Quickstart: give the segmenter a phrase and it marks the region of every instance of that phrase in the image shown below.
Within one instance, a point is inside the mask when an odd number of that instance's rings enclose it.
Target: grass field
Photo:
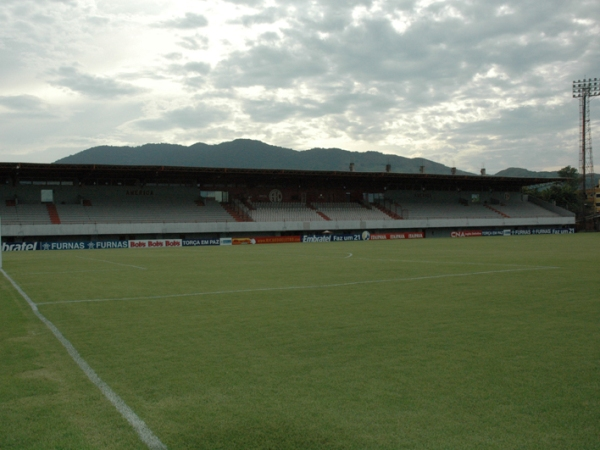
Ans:
[[[600,234],[277,245],[136,250],[66,251],[4,254],[4,269],[101,377],[169,448],[248,449],[599,449],[600,441]],[[135,432],[80,369],[6,278],[0,277],[0,449],[47,448],[75,449],[146,448]]]

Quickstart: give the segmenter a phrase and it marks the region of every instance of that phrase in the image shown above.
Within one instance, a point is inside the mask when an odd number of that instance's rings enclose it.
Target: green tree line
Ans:
[[[558,206],[573,212],[577,213],[581,212],[582,208],[583,197],[580,188],[581,178],[576,168],[570,166],[566,166],[558,171],[558,176],[566,179],[565,181],[551,184],[550,186],[524,187],[522,192],[548,202],[554,203]]]

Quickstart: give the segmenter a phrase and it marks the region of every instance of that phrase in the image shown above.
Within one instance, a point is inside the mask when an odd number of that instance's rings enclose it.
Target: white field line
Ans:
[[[93,299],[71,300],[37,303],[37,305],[46,305],[93,302],[124,301],[161,299],[213,295],[244,293],[293,290],[314,289],[320,289],[340,287],[367,284],[373,284],[393,282],[414,281],[480,275],[527,271],[555,269],[558,267],[536,267],[532,268],[524,268],[462,273],[415,277],[396,278],[373,280],[368,280],[342,283],[315,285],[293,286],[259,288],[249,289],[214,291],[177,294],[172,294],[156,296]]]
[[[93,261],[103,262],[106,263],[111,264],[128,267],[131,267],[142,270],[148,270],[144,267],[138,266],[120,263],[115,262],[111,261],[98,259],[92,258],[88,258],[84,257],[76,256],[76,258]]]
[[[396,262],[409,263],[437,264],[442,265],[460,265],[483,266],[513,267],[533,269],[557,269],[560,267],[554,266],[534,266],[522,264],[493,263],[483,262],[466,262],[444,261],[417,260],[397,259],[383,259],[359,257],[355,257],[355,259],[370,261]]]
[[[353,260],[375,261],[390,262],[415,263],[438,265],[461,265],[484,266],[511,267],[525,268],[540,269],[540,268],[547,269],[555,269],[560,268],[555,266],[534,266],[523,264],[514,264],[485,262],[468,262],[446,261],[416,260],[384,258],[369,258],[357,256],[350,253],[346,256],[321,255],[317,255],[298,253],[285,253],[286,256],[315,258],[336,259],[349,259],[351,254]]]
[[[110,271],[111,272],[118,271],[121,269],[99,269],[97,270],[82,270],[60,271],[55,271],[33,272],[17,272],[19,276],[35,275],[46,274],[62,274],[83,273],[90,272],[94,273],[101,272],[106,272]],[[12,270],[13,274],[16,272]]]
[[[150,450],[166,450],[167,448],[159,439],[148,427],[145,423],[95,372],[81,356],[71,343],[64,336],[53,323],[40,313],[36,305],[12,278],[2,269],[0,269],[2,273],[19,293],[28,303],[37,317],[47,326],[66,349],[69,354],[76,363],[88,377],[100,390],[104,395],[116,408],[135,430],[141,439],[147,446]]]

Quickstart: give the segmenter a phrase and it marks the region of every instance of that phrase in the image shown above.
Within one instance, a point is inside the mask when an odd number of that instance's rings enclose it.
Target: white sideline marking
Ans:
[[[349,253],[347,257],[346,258],[346,259],[351,257],[354,255],[351,253]]]
[[[118,298],[71,300],[37,303],[37,305],[45,305],[92,302],[125,301],[162,299],[209,295],[244,293],[285,290],[317,289],[339,287],[366,284],[372,284],[402,281],[413,281],[444,278],[503,273],[525,271],[556,269],[555,267],[537,267],[533,268],[509,269],[491,271],[473,272],[416,277],[396,278],[339,283],[334,284],[312,285],[262,288],[218,291],[200,292],[181,294],[173,294],[157,296],[134,297]]]
[[[392,262],[415,263],[419,263],[437,265],[462,265],[485,266],[514,267],[527,268],[533,268],[537,269],[541,268],[548,269],[557,269],[560,267],[552,266],[534,266],[523,264],[511,264],[487,262],[468,262],[446,261],[416,260],[381,258],[371,258],[356,256],[350,253],[354,260],[377,261]],[[340,257],[342,256],[317,255],[298,253],[286,253],[285,256],[317,258],[336,259],[342,258],[347,259],[351,256]]]
[[[77,258],[86,260],[103,262],[116,265],[136,268],[142,270],[148,270],[144,267],[142,267],[133,265],[118,263],[106,260],[97,259],[93,258],[88,258],[77,256],[76,255]]]
[[[95,372],[81,356],[71,343],[64,336],[53,323],[40,313],[36,305],[12,278],[2,269],[0,269],[2,273],[19,293],[28,303],[37,317],[47,326],[66,349],[69,354],[72,358],[88,377],[100,390],[104,395],[116,408],[121,414],[131,425],[148,448],[152,450],[166,450],[167,448],[159,439],[148,427],[145,423]]]
[[[63,274],[82,273],[91,272],[93,273],[111,271],[117,271],[121,269],[98,269],[96,270],[83,270],[60,271],[55,271],[33,272],[22,272],[18,274],[22,276],[27,275],[50,274]]]
[[[429,264],[452,265],[462,265],[485,266],[515,267],[535,269],[557,269],[560,267],[552,266],[533,266],[521,264],[515,264],[479,262],[466,262],[444,261],[415,260],[395,259],[371,258],[359,257],[354,258],[357,259],[371,261],[398,262],[407,263],[420,263]]]

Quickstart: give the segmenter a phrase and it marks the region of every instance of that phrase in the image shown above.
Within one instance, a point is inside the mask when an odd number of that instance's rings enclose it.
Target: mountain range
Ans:
[[[238,139],[233,141],[213,145],[198,143],[188,146],[172,144],[146,144],[138,147],[124,146],[102,146],[94,147],[56,161],[55,164],[98,164],[121,165],[148,165],[227,168],[274,169],[340,171],[348,171],[350,163],[354,163],[354,169],[358,172],[384,172],[387,164],[391,164],[391,171],[397,173],[419,173],[422,165],[426,173],[435,174],[451,174],[451,167],[423,158],[409,158],[372,151],[364,152],[355,152],[334,148],[315,148],[303,151],[298,151],[282,147],[273,146],[256,140]],[[525,169],[509,168],[494,175],[498,176],[533,177],[557,177],[557,172],[533,172]],[[473,175],[469,172],[457,170],[456,174]]]

